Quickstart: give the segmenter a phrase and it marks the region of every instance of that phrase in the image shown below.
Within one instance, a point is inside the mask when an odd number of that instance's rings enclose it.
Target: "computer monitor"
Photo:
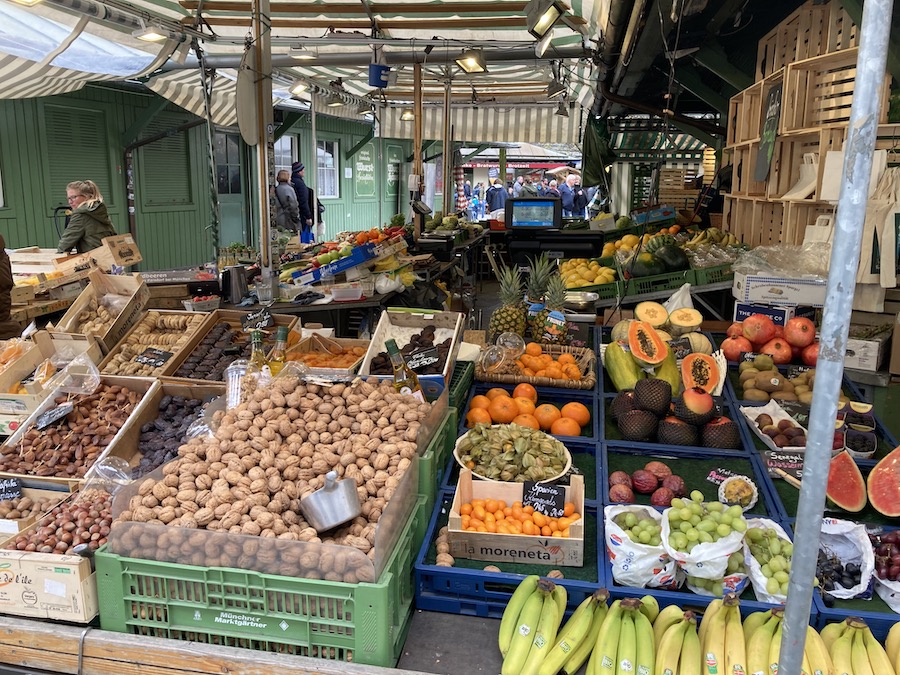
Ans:
[[[505,224],[508,229],[519,230],[552,229],[560,229],[562,222],[561,200],[545,197],[519,197],[507,199],[505,207]]]

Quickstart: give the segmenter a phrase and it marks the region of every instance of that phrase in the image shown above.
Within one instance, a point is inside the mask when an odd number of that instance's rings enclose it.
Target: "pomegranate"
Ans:
[[[812,367],[816,367],[819,349],[819,342],[817,341],[804,348],[801,354],[801,357],[805,365]]]
[[[728,337],[743,336],[742,327],[742,322],[735,322],[727,329],[726,334]]]
[[[771,355],[776,366],[790,363],[793,355],[791,347],[784,339],[774,338],[760,348],[761,353]]]
[[[642,494],[650,494],[654,492],[659,485],[659,480],[656,475],[647,470],[641,469],[632,473],[631,477],[634,490]]]
[[[783,326],[775,324],[775,338],[784,338],[785,336],[785,330]]]
[[[767,343],[774,338],[776,334],[775,325],[770,317],[760,314],[753,314],[742,322],[742,328],[743,336],[753,343]]]
[[[612,503],[633,503],[635,498],[631,488],[624,484],[616,484],[611,487],[609,491],[609,498]]]
[[[654,491],[651,497],[651,505],[659,507],[668,507],[671,505],[671,501],[676,497],[673,491],[665,487],[661,487]]]
[[[723,354],[728,361],[739,361],[741,352],[749,352],[753,351],[753,347],[749,340],[741,336],[733,336],[725,339],[722,345],[722,350]]]
[[[816,330],[814,322],[807,318],[803,317],[794,317],[787,322],[784,331],[784,337],[791,346],[803,348],[809,346],[815,340]]]
[[[609,485],[611,486],[620,484],[625,485],[630,489],[632,485],[631,477],[627,473],[623,471],[616,471],[609,475]]]

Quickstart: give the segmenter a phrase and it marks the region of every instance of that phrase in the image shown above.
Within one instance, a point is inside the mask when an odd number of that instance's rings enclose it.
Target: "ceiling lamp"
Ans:
[[[528,32],[537,40],[541,40],[566,11],[566,7],[558,0],[530,0],[526,8],[526,24]]]
[[[535,54],[537,58],[541,58],[545,54],[551,43],[553,35],[553,28],[551,27],[544,35],[542,38],[535,43]]]
[[[25,6],[34,6],[40,2],[42,0],[12,0],[18,4]]]
[[[143,27],[132,32],[132,36],[138,39],[149,42],[160,42],[169,39],[176,39],[177,37],[175,33],[159,26],[149,25],[151,26],[141,25]]]
[[[333,108],[340,107],[345,105],[345,101],[341,95],[335,92],[331,92],[327,97],[325,101],[325,106]]]
[[[478,73],[487,72],[486,65],[482,49],[470,49],[463,50],[462,56],[455,60],[460,68],[467,73]]]
[[[299,95],[309,89],[309,85],[305,81],[301,80],[297,80],[290,86],[289,90],[292,95]]]
[[[357,109],[357,114],[362,115],[370,114],[372,111],[372,107],[370,102],[364,100],[360,102],[360,103]]]
[[[567,90],[565,86],[557,80],[555,79],[550,82],[547,88],[546,93],[548,99],[552,99],[557,98],[565,94]]]
[[[290,57],[299,60],[311,60],[316,59],[317,55],[315,50],[308,49],[301,45],[290,48],[289,53]]]
[[[400,118],[401,121],[406,122],[415,121],[415,116],[413,108],[404,108],[401,113]]]
[[[567,118],[569,117],[569,113],[568,108],[565,101],[560,101],[558,107],[557,112],[556,110],[555,115]]]

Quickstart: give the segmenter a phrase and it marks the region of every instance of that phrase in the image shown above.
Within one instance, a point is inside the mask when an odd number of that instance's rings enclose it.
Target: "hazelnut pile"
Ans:
[[[6,500],[0,501],[0,519],[17,520],[25,519],[42,514],[47,511],[65,495],[61,492],[59,498],[41,497],[35,499],[25,496],[10,500]]]
[[[112,523],[112,497],[104,490],[90,489],[76,497],[74,501],[68,501],[58,506],[33,529],[17,536],[6,548],[12,550],[46,553],[67,554],[72,547],[81,544],[88,544],[91,550],[96,550],[106,543]]]

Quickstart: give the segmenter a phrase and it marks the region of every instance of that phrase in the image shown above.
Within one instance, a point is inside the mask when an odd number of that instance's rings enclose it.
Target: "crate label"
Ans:
[[[246,314],[241,320],[242,326],[244,331],[248,332],[252,330],[267,328],[273,326],[275,322],[270,312],[268,307],[264,307],[259,310]]]
[[[720,485],[728,478],[739,475],[743,475],[724,468],[717,468],[710,471],[706,479],[707,481],[716,485]]]
[[[432,347],[412,353],[406,360],[407,366],[412,370],[417,371],[434,365],[440,363],[441,359],[436,347]]]
[[[774,469],[780,469],[786,473],[798,479],[802,479],[803,474],[804,452],[793,450],[764,450],[762,453],[769,475],[774,476],[778,476]]]
[[[564,516],[565,498],[565,489],[561,486],[525,481],[523,485],[523,497],[522,502],[524,506],[531,506],[537,511],[549,517],[559,518]]]
[[[674,353],[676,360],[680,360],[693,353],[690,340],[686,337],[683,337],[667,342]]]
[[[268,625],[267,623],[254,616],[221,611],[213,619],[214,623],[246,628],[265,629]],[[195,613],[195,620],[200,620],[197,615],[200,613]]]
[[[22,481],[17,478],[4,478],[0,480],[0,501],[17,499],[22,496]]]
[[[159,368],[165,365],[165,363],[173,357],[174,353],[150,347],[146,349],[143,353],[135,357],[134,361],[155,368]]]
[[[70,402],[65,402],[54,408],[49,409],[40,415],[36,420],[34,426],[35,430],[42,430],[48,427],[63,418],[74,410],[74,404]]]

